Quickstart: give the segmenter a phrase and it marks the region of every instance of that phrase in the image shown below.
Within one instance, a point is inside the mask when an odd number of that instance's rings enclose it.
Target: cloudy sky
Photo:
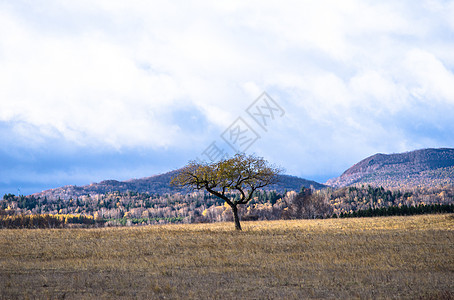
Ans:
[[[431,147],[454,147],[454,1],[222,1],[114,1],[108,0],[48,1],[2,0],[0,4],[0,193],[27,194],[68,184],[82,185],[106,179],[123,180],[148,176],[181,167],[190,160],[215,153],[231,151],[228,139],[239,125],[255,135],[246,152],[256,154],[284,167],[287,173],[323,182],[340,174],[354,163],[374,153],[393,153]],[[272,100],[265,101],[258,98],[265,91]],[[251,113],[258,106],[263,115]],[[266,126],[258,126],[265,120]]]

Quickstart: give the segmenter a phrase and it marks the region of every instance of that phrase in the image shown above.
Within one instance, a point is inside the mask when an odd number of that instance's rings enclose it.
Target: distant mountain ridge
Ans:
[[[179,170],[175,170],[166,173],[138,179],[133,179],[125,181],[109,180],[105,180],[98,183],[93,183],[89,185],[79,186],[70,185],[33,194],[36,197],[46,197],[50,199],[56,199],[60,198],[66,200],[80,196],[102,194],[115,191],[124,192],[130,191],[140,193],[160,194],[180,192],[189,192],[189,189],[183,190],[170,185],[171,178],[176,175]],[[318,190],[326,186],[317,182],[300,178],[295,176],[285,175],[278,175],[279,179],[278,183],[266,187],[267,190],[275,190],[281,192],[288,190],[294,190],[298,191],[303,186],[308,188],[312,186]]]
[[[395,188],[425,186],[454,185],[454,149],[450,148],[440,148],[438,149],[422,149],[409,152],[394,154],[376,154],[365,159],[354,165],[338,177],[327,181],[326,184],[333,187],[342,187],[354,185],[368,184],[376,186],[382,186],[386,188]]]

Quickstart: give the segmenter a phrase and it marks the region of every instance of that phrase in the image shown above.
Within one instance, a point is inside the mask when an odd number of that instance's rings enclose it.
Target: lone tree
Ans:
[[[236,154],[234,157],[217,162],[211,163],[201,163],[194,161],[189,162],[187,166],[183,167],[179,173],[172,179],[171,184],[182,187],[190,187],[196,190],[205,190],[214,195],[224,200],[231,208],[233,213],[236,230],[242,230],[238,214],[238,205],[248,203],[252,198],[254,191],[266,186],[277,182],[277,175],[281,173],[282,169],[270,164],[262,158],[251,155],[247,156],[244,154]],[[239,192],[239,197],[235,197],[234,191]]]

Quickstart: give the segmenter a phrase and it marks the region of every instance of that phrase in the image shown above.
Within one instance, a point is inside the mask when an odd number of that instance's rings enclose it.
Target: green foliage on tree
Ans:
[[[238,205],[247,204],[253,197],[255,191],[269,185],[277,182],[277,175],[281,173],[282,169],[276,166],[270,164],[264,159],[253,155],[237,154],[234,157],[217,162],[211,163],[201,163],[196,161],[192,161],[186,166],[172,179],[171,184],[182,187],[190,187],[196,190],[205,190],[225,201],[231,208],[233,213],[236,230],[241,230],[241,226],[238,214]],[[239,197],[232,195],[233,191],[239,193]]]
[[[7,201],[15,198],[15,195],[10,193],[6,194],[4,194],[3,199],[4,200],[6,200]]]

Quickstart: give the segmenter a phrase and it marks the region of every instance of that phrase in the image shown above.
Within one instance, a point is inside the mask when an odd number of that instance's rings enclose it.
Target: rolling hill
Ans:
[[[60,198],[66,200],[71,198],[75,198],[80,196],[102,194],[115,191],[124,192],[131,191],[139,193],[160,194],[182,192],[188,192],[189,190],[182,190],[170,185],[171,178],[176,175],[179,170],[175,170],[166,173],[138,179],[133,179],[125,181],[109,180],[105,180],[98,183],[93,183],[89,185],[79,186],[70,185],[44,191],[32,195],[39,197],[46,197],[49,199],[56,199]],[[313,187],[317,189],[325,187],[323,184],[293,176],[287,175],[279,175],[279,182],[266,188],[268,190],[275,190],[279,192],[287,190],[292,190],[299,191],[302,186],[307,187]]]
[[[373,186],[382,186],[386,188],[405,188],[421,186],[426,186],[428,187],[454,185],[454,149],[450,148],[441,148],[439,149],[425,149],[402,153],[394,154],[376,154],[365,159],[354,165],[338,177],[327,181],[326,184],[333,187],[342,187],[356,185],[369,184]]]

